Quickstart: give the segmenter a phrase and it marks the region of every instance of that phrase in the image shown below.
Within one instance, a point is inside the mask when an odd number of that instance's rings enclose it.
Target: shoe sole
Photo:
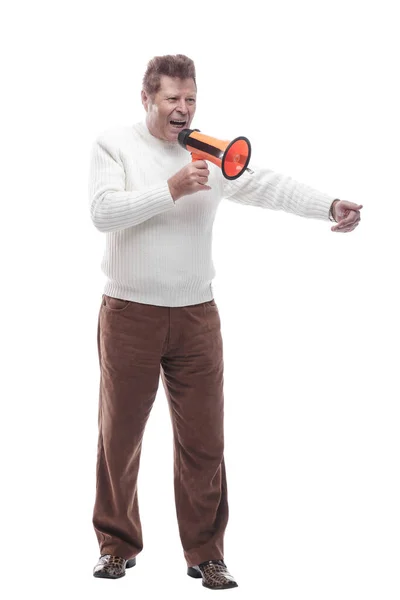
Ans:
[[[102,578],[115,579],[125,576],[125,572],[119,575],[112,575],[108,574],[105,572],[98,571],[94,573],[93,572],[93,576],[98,578]],[[128,560],[125,566],[125,569],[130,568],[136,565],[136,558],[134,558]]]
[[[203,579],[202,585],[207,588],[210,589],[218,590],[223,589],[228,589],[238,587],[238,585],[236,582],[231,584],[227,584],[222,586],[217,587],[206,584]],[[197,569],[192,567],[188,567],[187,573],[190,577],[199,579],[201,578],[202,580],[202,575],[200,571]]]

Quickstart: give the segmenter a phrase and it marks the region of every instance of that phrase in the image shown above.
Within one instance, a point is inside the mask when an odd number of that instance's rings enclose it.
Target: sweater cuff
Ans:
[[[329,212],[329,220],[336,223],[337,222],[335,218],[334,219],[333,210],[333,203],[337,201],[339,201],[340,200],[336,198],[336,200],[335,198],[331,204]]]
[[[336,198],[333,196],[314,190],[313,198],[309,204],[307,217],[315,218],[323,220],[330,221],[330,210],[333,202]]]

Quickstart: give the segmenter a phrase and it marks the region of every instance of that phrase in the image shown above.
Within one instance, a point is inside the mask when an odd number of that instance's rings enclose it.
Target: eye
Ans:
[[[195,99],[191,98],[187,100],[190,102],[193,103],[195,102]]]

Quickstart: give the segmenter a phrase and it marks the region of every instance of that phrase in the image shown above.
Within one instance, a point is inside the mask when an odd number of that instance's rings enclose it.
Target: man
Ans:
[[[157,57],[149,62],[143,81],[142,102],[146,112],[146,119],[130,127],[121,127],[103,132],[93,144],[90,174],[90,210],[93,223],[99,231],[106,233],[106,247],[102,268],[107,278],[99,314],[98,346],[101,375],[100,381],[96,489],[93,522],[101,553],[93,574],[97,577],[117,578],[125,575],[125,568],[134,566],[143,544],[137,493],[137,481],[143,434],[157,392],[160,374],[169,404],[174,437],[174,488],[179,531],[189,575],[201,579],[204,586],[213,589],[224,589],[238,586],[224,562],[223,538],[228,519],[227,487],[224,458],[223,405],[223,346],[218,308],[213,298],[212,282],[215,272],[211,257],[212,226],[219,203],[223,197],[238,203],[288,211],[305,217],[337,221],[331,231],[349,232],[358,225],[362,206],[327,195],[267,169],[244,172],[237,180],[226,180],[218,167],[201,160],[192,163],[190,154],[178,144],[179,131],[190,126],[195,115],[197,87],[193,61],[183,55]]]

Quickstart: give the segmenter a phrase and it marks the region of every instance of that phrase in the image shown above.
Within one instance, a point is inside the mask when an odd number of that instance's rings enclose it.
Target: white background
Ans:
[[[184,53],[196,62],[199,104],[193,126],[223,140],[245,134],[251,141],[255,161],[324,192],[364,205],[361,224],[353,233],[332,233],[331,223],[222,201],[215,220],[213,256],[217,274],[212,286],[220,313],[224,343],[226,456],[230,517],[225,539],[225,559],[240,588],[222,593],[243,598],[330,600],[379,599],[398,600],[400,591],[399,382],[398,256],[400,99],[398,89],[399,22],[395,15],[396,2],[324,1],[224,2],[136,3],[131,1],[16,2],[2,14],[2,130],[1,291],[2,313],[2,467],[1,587],[9,587],[7,597],[78,598],[199,598],[211,593],[187,575],[175,517],[172,470],[172,431],[162,383],[144,437],[138,489],[145,548],[125,578],[112,582],[91,577],[99,552],[91,521],[94,498],[99,372],[96,340],[98,312],[105,279],[100,269],[105,239],[90,221],[87,191],[90,146],[98,133],[109,127],[133,124],[145,115],[140,100],[141,81],[148,61],[157,54]]]

